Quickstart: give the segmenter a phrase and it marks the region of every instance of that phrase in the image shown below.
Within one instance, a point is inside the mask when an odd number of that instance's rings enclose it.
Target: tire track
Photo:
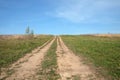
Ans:
[[[45,54],[53,43],[55,39],[55,38],[51,41],[49,41],[44,44],[40,47],[39,47],[36,49],[31,52],[33,53],[28,54],[22,58],[20,59],[12,65],[9,69],[10,70],[11,70],[14,72],[10,75],[4,76],[6,77],[5,80],[38,80],[38,76],[37,73],[39,66],[44,58],[44,56]]]
[[[88,65],[84,64],[84,63],[80,57],[76,56],[73,52],[69,50],[60,37],[58,37],[57,40],[57,51],[56,51],[58,58],[57,56],[58,70],[59,75],[60,73],[61,79],[59,80],[104,80],[103,78],[99,78],[94,74],[96,74],[94,70],[91,69]]]

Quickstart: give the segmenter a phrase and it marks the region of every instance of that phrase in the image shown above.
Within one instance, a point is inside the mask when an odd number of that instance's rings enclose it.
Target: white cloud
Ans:
[[[52,12],[54,16],[58,17],[59,18],[65,19],[73,22],[91,22],[108,21],[109,23],[109,19],[112,20],[111,15],[108,14],[112,11],[109,11],[113,8],[120,8],[120,0],[61,0],[60,4],[59,2],[59,8],[58,6],[54,12]],[[104,18],[105,16],[105,20]],[[109,15],[106,15],[107,14]]]

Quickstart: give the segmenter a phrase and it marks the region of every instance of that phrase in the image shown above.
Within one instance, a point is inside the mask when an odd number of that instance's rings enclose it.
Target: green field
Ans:
[[[66,45],[75,53],[80,56],[84,56],[82,57],[87,58],[88,61],[94,64],[98,70],[98,72],[99,72],[104,76],[112,80],[119,80],[120,78],[120,37],[103,37],[87,36],[72,36],[68,35],[70,36],[65,35],[67,36],[62,36],[62,38]]]
[[[14,62],[25,55],[27,53],[31,51],[35,48],[42,45],[49,40],[52,39],[52,36],[40,36],[33,38],[29,39],[25,38],[21,39],[16,39],[12,38],[8,39],[0,39],[0,68],[3,67],[5,67]]]
[[[42,62],[42,67],[41,65],[42,69],[37,73],[40,75],[39,79],[42,80],[56,80],[60,78],[59,74],[57,72],[57,67],[58,69],[57,64],[57,57],[56,52],[57,44],[56,39],[55,41],[47,52],[45,56],[43,61]]]

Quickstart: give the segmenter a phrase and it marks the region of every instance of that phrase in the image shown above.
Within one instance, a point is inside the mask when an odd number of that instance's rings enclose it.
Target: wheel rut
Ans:
[[[27,56],[25,56],[17,61],[18,62],[13,63],[9,69],[6,71],[10,70],[14,72],[10,75],[6,75],[8,74],[2,73],[4,74],[0,76],[3,76],[3,79],[1,78],[3,80],[38,80],[38,76],[40,75],[37,75],[37,72],[39,67],[41,63],[44,58],[44,56],[50,47],[53,43],[55,39],[55,37],[53,40],[49,42],[49,41],[44,44],[43,46],[39,47],[32,51],[33,52],[25,55]]]
[[[91,69],[88,65],[84,64],[83,60],[81,58],[77,56],[70,50],[68,48],[64,43],[61,38],[62,37],[58,37],[57,40],[57,49],[56,53],[57,55],[58,71],[59,75],[60,73],[61,79],[59,80],[104,80],[103,78],[99,78],[95,75],[95,71],[93,70],[91,70]]]

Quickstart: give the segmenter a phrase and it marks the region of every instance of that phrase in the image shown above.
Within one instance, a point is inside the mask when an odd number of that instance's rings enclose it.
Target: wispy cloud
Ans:
[[[79,22],[83,23],[92,22],[111,22],[115,23],[115,22],[119,23],[120,21],[120,20],[117,19],[116,16],[120,16],[120,0],[61,0],[61,2],[60,2],[58,7],[56,7],[55,11],[52,12],[52,14],[56,17],[68,20],[74,22]]]

